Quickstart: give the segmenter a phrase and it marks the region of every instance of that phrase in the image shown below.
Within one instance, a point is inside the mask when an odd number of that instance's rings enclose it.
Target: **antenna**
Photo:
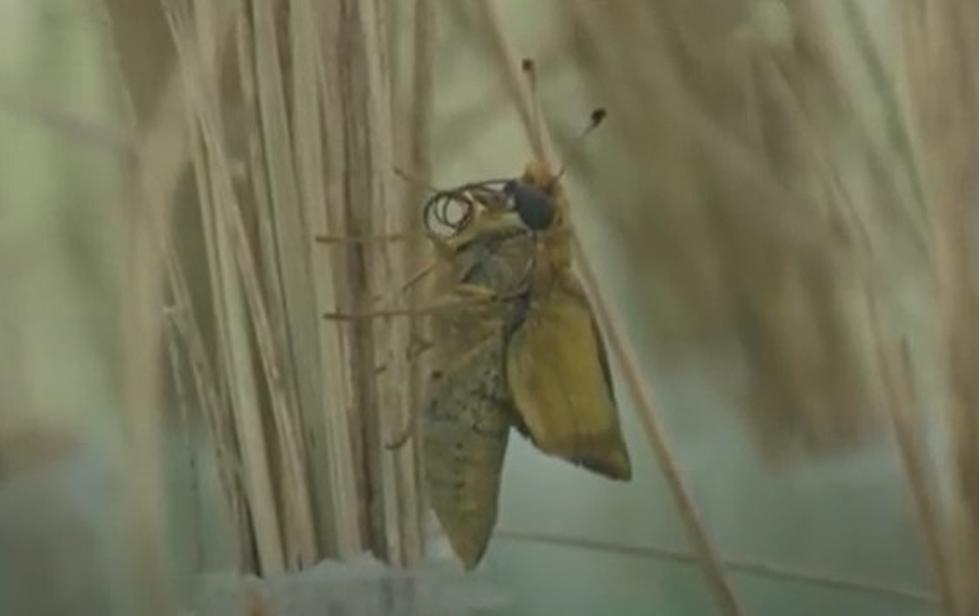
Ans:
[[[543,127],[542,111],[537,84],[537,77],[536,66],[533,60],[529,58],[524,58],[521,63],[521,69],[527,77],[531,96],[532,118],[532,129],[535,133],[532,137],[539,148],[543,150],[543,140],[544,136]],[[605,108],[596,108],[591,112],[588,125],[576,139],[575,146],[586,137],[603,122],[607,115]],[[557,183],[566,171],[568,163],[563,163],[553,180],[552,185]]]
[[[573,142],[573,145],[576,146],[580,143],[595,129],[601,124],[607,116],[607,111],[603,108],[596,108],[591,113],[589,117],[589,123]],[[559,170],[551,184],[554,185],[561,179],[567,169],[567,162],[563,162]]]

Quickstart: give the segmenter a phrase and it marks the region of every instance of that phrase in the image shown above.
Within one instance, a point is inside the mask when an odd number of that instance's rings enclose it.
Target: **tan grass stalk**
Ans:
[[[319,402],[304,418],[310,458],[310,475],[318,505],[317,523],[328,552],[344,558],[361,551],[363,545],[358,520],[358,504],[354,470],[356,462],[351,446],[350,427],[346,412],[348,398],[344,383],[344,360],[341,354],[341,331],[330,325],[319,325],[315,335],[319,352],[316,365],[322,385]],[[304,217],[310,229],[328,229],[327,216],[329,207],[326,182],[324,138],[327,134],[323,114],[323,88],[328,84],[321,51],[329,42],[328,34],[318,27],[321,21],[319,12],[309,0],[294,0],[291,6],[293,129],[297,170]],[[338,263],[335,253],[325,252],[305,235],[299,239],[309,261],[313,306],[337,306],[337,291],[334,285]]]
[[[635,409],[642,424],[653,453],[666,480],[678,511],[683,521],[709,587],[723,612],[732,616],[743,613],[727,577],[721,560],[703,523],[701,515],[681,474],[679,466],[659,419],[660,414],[655,404],[649,387],[639,373],[638,358],[621,331],[620,318],[612,312],[601,294],[601,290],[591,266],[583,256],[584,252],[576,240],[576,253],[583,280],[591,298],[598,320],[621,369],[624,379],[632,394]]]
[[[332,372],[336,382],[329,396],[331,402],[327,419],[335,449],[350,461],[349,466],[333,470],[334,486],[345,486],[344,498],[352,508],[354,519],[345,522],[349,534],[337,538],[340,552],[366,549],[370,544],[370,530],[366,519],[367,501],[361,415],[361,408],[358,404],[357,368],[352,353],[356,330],[325,325],[322,329],[326,351],[324,369]],[[324,43],[318,53],[323,77],[317,82],[324,135],[324,159],[325,207],[310,209],[310,219],[318,232],[339,236],[350,236],[350,231],[345,210],[347,197],[343,167],[347,138],[344,122],[339,64],[336,54],[339,47],[341,24],[338,5],[319,5],[317,22]],[[350,274],[357,254],[351,251],[337,250],[315,259],[320,274],[316,280],[321,306],[349,306],[357,301]]]
[[[174,302],[171,318],[176,334],[182,342],[193,379],[196,395],[207,420],[211,441],[215,446],[221,485],[230,508],[235,528],[241,528],[244,517],[240,507],[241,497],[236,488],[241,465],[234,439],[233,423],[227,412],[215,371],[206,353],[203,334],[193,310],[189,285],[177,251],[170,223],[172,210],[178,199],[177,187],[188,162],[188,131],[181,129],[185,123],[181,77],[178,68],[160,58],[152,58],[147,54],[121,50],[125,54],[125,68],[117,66],[125,90],[140,103],[129,105],[133,109],[131,127],[134,136],[139,130],[156,133],[156,138],[164,140],[151,164],[154,174],[162,184],[172,187],[157,204],[163,208],[155,224],[166,259],[169,290]],[[137,23],[158,21],[158,13],[162,14],[162,6],[148,7],[135,20],[131,6],[108,0],[116,33],[133,45],[128,32]],[[230,20],[226,18],[211,23],[215,28],[210,36],[216,43],[216,53],[227,42]],[[157,88],[153,79],[147,79],[147,64],[169,68]],[[147,41],[141,37],[136,41],[142,51]],[[135,87],[141,89],[137,94],[130,90]],[[167,31],[165,24],[159,29]]]
[[[432,0],[416,0],[414,6],[414,29],[413,33],[411,98],[412,102],[412,116],[410,126],[408,163],[414,174],[425,181],[430,181],[432,173],[432,154],[431,149],[435,85],[435,50],[438,33],[436,26],[435,12]],[[420,408],[428,392],[421,386],[424,370],[424,362],[413,363],[411,403],[411,409]],[[406,192],[406,201],[410,204],[420,203],[427,192],[427,188],[417,185],[411,185]],[[413,266],[422,261],[432,260],[432,250],[413,250],[413,254],[409,254],[409,261]],[[413,320],[411,337],[430,338],[430,329],[425,327],[423,321]],[[420,459],[416,459],[416,464],[420,465]]]
[[[666,480],[678,511],[684,523],[708,585],[722,612],[731,616],[743,614],[738,602],[690,492],[681,476],[678,464],[660,424],[659,415],[648,386],[640,375],[638,358],[621,331],[621,320],[610,309],[605,300],[587,256],[581,248],[577,238],[573,237],[576,259],[599,322],[635,402],[634,407],[645,431],[653,453]],[[531,120],[540,115],[534,109],[537,103],[528,89],[525,77],[509,39],[503,29],[494,4],[488,0],[479,3],[487,18],[501,66],[520,93],[514,98],[526,126],[532,127],[528,135],[542,164],[549,169],[554,169],[553,154],[548,146],[551,142],[545,124]]]
[[[393,25],[391,6],[382,0],[376,0],[373,4],[364,5],[361,19],[367,54],[365,70],[367,120],[374,125],[370,141],[372,164],[373,217],[380,232],[388,234],[400,233],[416,223],[413,209],[398,206],[405,199],[404,183],[395,177],[392,162],[395,158],[392,99],[392,60],[389,47]],[[422,542],[415,448],[414,444],[393,451],[383,448],[382,459],[391,495],[387,513],[388,540],[394,550],[389,561],[411,566],[421,560]],[[391,442],[390,435],[400,431],[411,411],[412,375],[404,349],[409,349],[412,322],[406,318],[379,322],[375,349],[387,369],[377,379],[381,405],[378,410],[380,433],[384,443]],[[395,289],[414,267],[409,249],[412,243],[385,244],[378,255],[375,283],[379,289]]]
[[[127,535],[135,587],[133,595],[134,605],[147,614],[172,614],[174,608],[164,544],[163,453],[161,438],[163,432],[159,359],[162,351],[162,287],[164,266],[162,244],[158,230],[169,224],[172,199],[177,191],[184,139],[182,111],[177,87],[167,88],[153,115],[140,132],[131,91],[123,87],[130,139],[137,140],[127,224],[126,274],[124,284],[127,291],[123,325],[124,389],[126,451],[130,453],[125,472],[127,515],[123,525]],[[108,33],[119,78],[123,77],[119,55],[128,51],[116,47],[116,36]],[[106,5],[105,10],[111,28],[113,14]],[[178,83],[175,75],[170,84]]]
[[[435,84],[434,71],[435,47],[437,35],[433,3],[429,0],[415,0],[411,8],[412,30],[411,37],[411,83],[407,88],[411,112],[406,129],[393,135],[406,142],[406,165],[415,177],[428,182],[432,173],[431,134]],[[423,553],[422,521],[424,514],[424,484],[422,475],[421,442],[399,452],[398,495],[400,530],[405,542],[402,564],[418,563]],[[424,377],[429,367],[424,357],[408,362],[405,373],[407,393],[399,418],[399,430],[411,424],[415,415],[425,402],[428,395]],[[424,186],[400,179],[401,213],[392,217],[391,227],[397,232],[398,227],[408,230],[416,225],[415,215],[417,204],[423,201],[427,190]],[[401,253],[405,258],[397,280],[404,281],[407,273],[418,270],[421,262],[430,263],[433,257],[429,244],[417,236],[408,240]],[[408,321],[407,340],[431,339],[430,323],[415,316]],[[393,29],[408,30],[405,19]],[[396,90],[391,97],[397,102]],[[398,86],[397,80],[392,78],[391,82]],[[392,68],[399,64],[391,61]]]
[[[420,526],[417,515],[412,449],[387,450],[386,445],[401,426],[398,418],[409,405],[409,373],[406,356],[402,350],[408,348],[410,321],[405,319],[380,320],[374,324],[373,356],[379,365],[386,365],[386,370],[379,376],[375,371],[360,376],[366,380],[374,379],[377,404],[368,443],[377,448],[380,476],[375,488],[383,504],[385,552],[389,562],[407,564],[420,560]],[[361,33],[364,55],[360,63],[355,53],[347,69],[359,70],[360,93],[352,92],[350,109],[359,120],[367,123],[364,174],[369,213],[369,227],[384,234],[401,232],[406,228],[407,210],[398,206],[400,192],[396,185],[392,166],[395,156],[393,136],[391,60],[388,47],[391,41],[390,4],[377,1],[358,4],[355,29]],[[406,277],[405,244],[382,244],[378,248],[368,273],[370,289],[392,289]]]
[[[201,332],[192,303],[177,244],[160,224],[175,305],[173,314],[200,401],[212,425],[222,478],[236,520],[241,564],[268,574],[310,564],[326,552],[349,556],[369,543],[381,556],[410,565],[422,554],[414,447],[392,453],[384,450],[387,416],[407,406],[407,357],[393,350],[408,347],[408,324],[380,323],[352,333],[318,321],[318,310],[341,299],[370,303],[378,289],[402,278],[405,260],[391,248],[325,259],[321,248],[313,245],[310,228],[349,234],[353,226],[401,231],[407,223],[408,210],[389,206],[394,201],[389,61],[386,54],[394,33],[384,3],[317,6],[305,0],[290,3],[265,0],[221,5],[195,0],[165,0],[164,8],[178,55],[179,72],[164,91],[175,95],[177,115],[186,115],[188,131],[177,131],[167,167],[176,179],[189,158],[195,174],[209,277],[215,332]],[[226,37],[213,34],[234,24],[238,54],[224,54]],[[203,339],[212,334],[217,346],[214,370]],[[366,141],[353,134],[366,127]],[[379,378],[376,358],[386,367]]]
[[[268,244],[261,252],[268,262],[264,274],[270,306],[276,306],[281,313],[272,323],[276,326],[285,399],[290,401],[288,412],[279,422],[279,454],[283,468],[282,497],[289,563],[304,566],[314,563],[317,557],[307,474],[305,443],[301,435],[301,409],[309,409],[313,420],[318,419],[313,409],[321,409],[321,396],[318,369],[317,329],[319,325],[312,294],[305,225],[293,156],[294,152],[285,97],[286,85],[282,71],[275,11],[272,0],[256,0],[251,4],[253,58],[241,58],[242,73],[253,61],[262,149],[262,169],[252,167],[253,179],[267,179],[267,195],[261,190],[256,191],[256,202],[265,210],[258,213],[259,224],[265,232],[262,237]],[[255,188],[264,188],[258,181]]]
[[[164,210],[162,202],[173,188],[162,183],[154,172],[153,158],[161,141],[149,139],[139,151],[136,178],[132,189],[126,235],[129,241],[125,259],[128,266],[124,282],[127,299],[121,336],[124,343],[125,388],[124,393],[126,451],[133,453],[127,461],[126,472],[128,516],[123,527],[133,549],[131,564],[135,573],[137,605],[147,614],[169,614],[173,608],[167,573],[164,544],[165,512],[162,476],[162,418],[159,356],[161,336],[160,315],[163,260],[156,232],[157,213]]]
[[[372,230],[367,223],[371,195],[361,176],[348,173],[360,135],[353,134],[352,126],[360,127],[361,123],[348,118],[348,108],[356,102],[349,100],[359,89],[359,84],[351,84],[351,74],[362,69],[348,66],[354,62],[348,40],[360,36],[360,23],[348,15],[354,9],[347,4],[337,3],[323,8],[324,38],[332,44],[321,51],[327,76],[322,85],[324,122],[327,135],[328,232],[334,235],[372,235]],[[378,412],[375,385],[367,376],[374,368],[373,324],[365,320],[338,331],[343,347],[343,368],[347,420],[349,424],[358,506],[358,522],[364,547],[382,555],[387,554],[381,505],[378,501],[380,489],[379,451],[380,439],[378,427],[371,423]],[[335,265],[338,271],[335,289],[341,306],[350,306],[362,310],[369,306],[371,292],[368,277],[372,255],[369,251],[352,250],[328,256],[336,258]],[[373,446],[367,442],[372,432],[374,436]],[[354,207],[352,200],[360,201]]]
[[[391,98],[391,62],[387,47],[390,42],[388,5],[382,2],[358,2],[347,0],[323,8],[324,40],[323,58],[326,74],[323,90],[324,126],[327,132],[327,235],[360,237],[403,232],[408,214],[399,204],[393,171],[394,157]],[[408,407],[408,367],[403,351],[408,345],[409,323],[402,319],[389,321],[360,320],[341,326],[352,438],[359,497],[363,505],[361,527],[366,543],[377,555],[392,562],[412,563],[420,557],[420,525],[413,443],[394,453],[383,447],[401,427],[397,412]],[[371,308],[381,289],[392,288],[405,277],[404,247],[381,244],[374,246],[348,245],[332,249],[340,275],[335,288],[343,310],[361,314]],[[382,363],[387,368],[378,376],[375,368]]]
[[[177,409],[179,429],[186,458],[187,469],[191,485],[191,508],[193,515],[193,532],[190,539],[193,547],[193,573],[203,573],[204,556],[203,552],[204,542],[202,528],[202,497],[200,486],[197,452],[194,440],[194,421],[191,410],[192,404],[191,396],[184,382],[183,369],[178,341],[179,333],[172,321],[168,321],[165,332],[168,366],[174,386],[174,396]]]
[[[233,528],[240,529],[244,526],[245,515],[242,509],[243,499],[237,488],[238,480],[242,472],[242,465],[235,439],[234,427],[226,401],[222,399],[215,369],[205,351],[203,334],[194,312],[187,280],[167,228],[164,232],[164,250],[167,254],[167,263],[169,290],[174,300],[171,313],[172,333],[181,342],[193,383],[196,400],[206,420],[208,442],[214,447],[220,485],[231,515]],[[236,540],[236,549],[240,561],[243,553],[241,542]]]
[[[902,90],[906,112],[913,130],[912,142],[915,160],[922,173],[925,205],[931,225],[934,261],[938,283],[938,302],[949,389],[952,445],[955,457],[959,500],[955,523],[960,570],[956,581],[960,608],[969,615],[979,611],[979,489],[976,476],[979,471],[979,363],[979,272],[977,268],[976,206],[979,199],[979,133],[979,79],[975,76],[979,54],[979,6],[970,2],[904,0],[900,6],[900,32],[906,75]]]
[[[722,558],[723,565],[731,570],[746,574],[835,589],[859,592],[881,597],[890,597],[930,605],[938,604],[938,599],[933,595],[922,591],[879,582],[858,581],[780,564],[729,558]],[[699,556],[678,549],[647,545],[628,545],[548,532],[501,529],[496,532],[497,538],[519,542],[530,542],[570,547],[615,554],[695,565],[699,563]]]
[[[868,293],[870,329],[876,349],[885,402],[894,432],[902,466],[912,499],[920,533],[937,582],[939,602],[944,613],[952,616],[963,613],[957,608],[953,577],[933,488],[936,482],[929,472],[926,447],[921,441],[921,425],[915,419],[914,410],[916,398],[912,385],[914,376],[912,371],[907,347],[886,343],[875,298],[872,288]]]
[[[200,195],[209,194],[210,201],[202,203],[202,215],[213,234],[209,243],[213,292],[219,297],[217,318],[224,365],[236,421],[245,474],[244,483],[252,517],[261,570],[265,573],[282,572],[286,567],[283,542],[274,498],[265,436],[262,429],[257,383],[252,368],[251,340],[247,318],[252,317],[271,396],[274,415],[282,424],[285,404],[277,369],[271,357],[274,347],[268,323],[267,313],[260,290],[253,255],[232,186],[231,174],[223,144],[217,93],[214,88],[216,77],[202,72],[213,65],[201,52],[198,39],[194,36],[185,7],[177,0],[171,0],[166,6],[177,48],[187,107],[201,135],[193,150]]]
[[[526,73],[520,70],[521,59],[517,54],[505,31],[500,13],[498,4],[490,0],[480,0],[477,5],[482,17],[480,21],[485,23],[485,30],[493,46],[493,51],[499,59],[498,65],[501,69],[500,74],[508,93],[517,103],[517,110],[533,153],[536,159],[549,166],[554,162],[554,150],[548,131],[544,129],[535,95],[528,86]]]

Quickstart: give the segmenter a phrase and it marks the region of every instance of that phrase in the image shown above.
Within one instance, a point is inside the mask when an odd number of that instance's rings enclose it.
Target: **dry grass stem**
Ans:
[[[391,60],[388,52],[390,20],[389,7],[383,2],[362,3],[349,1],[325,11],[327,27],[324,37],[334,46],[324,49],[325,83],[323,106],[326,130],[333,131],[327,142],[327,191],[329,207],[326,234],[357,237],[404,232],[408,211],[398,206],[399,194],[395,187],[391,81]],[[403,320],[386,322],[364,320],[339,326],[347,365],[345,370],[358,492],[362,507],[360,524],[367,546],[390,562],[413,563],[421,556],[420,523],[414,443],[392,453],[382,446],[397,429],[399,410],[407,408],[410,388],[407,361],[400,349],[407,348],[410,324]],[[403,280],[407,263],[405,247],[382,244],[376,247],[351,246],[329,253],[338,257],[336,291],[343,311],[367,312],[381,289],[395,288],[395,281]],[[375,371],[378,364],[388,367],[380,374]]]
[[[576,242],[579,267],[599,321],[633,398],[636,410],[645,432],[653,453],[670,489],[671,495],[686,527],[689,538],[698,557],[707,582],[723,612],[730,615],[738,615],[743,613],[725,573],[723,565],[706,529],[692,495],[683,479],[677,462],[660,423],[659,414],[648,386],[638,371],[638,359],[619,328],[620,319],[610,311],[603,298],[595,275],[587,261],[582,257],[583,252]]]
[[[971,3],[907,1],[901,4],[900,21],[906,80],[902,85],[913,136],[914,158],[921,172],[925,203],[932,232],[933,261],[938,283],[938,301],[951,403],[950,412],[956,464],[959,500],[955,529],[958,536],[956,561],[960,566],[958,578],[959,608],[968,615],[979,609],[979,497],[975,476],[979,469],[979,382],[976,378],[979,330],[975,316],[979,311],[979,273],[976,269],[976,226],[975,205],[979,197],[979,181],[974,170],[979,166],[979,143],[974,130],[979,123],[979,85],[975,72],[975,59],[979,53],[979,7]]]
[[[319,373],[311,376],[322,384],[318,404],[305,410],[305,423],[310,454],[310,474],[315,487],[314,494],[319,500],[317,522],[330,553],[343,557],[351,556],[363,548],[357,519],[358,507],[349,426],[347,422],[339,338],[337,328],[319,325],[312,338],[317,344],[311,351],[319,353],[313,366]],[[303,215],[308,228],[326,229],[327,189],[324,179],[325,159],[324,137],[329,136],[324,127],[322,87],[326,79],[321,50],[327,41],[318,25],[322,23],[321,14],[309,0],[300,0],[292,4],[290,15],[292,74],[292,115],[295,155]],[[334,260],[324,257],[318,246],[310,242],[307,230],[296,240],[305,249],[310,271],[311,306],[336,306]]]
[[[127,461],[128,518],[123,526],[131,535],[132,565],[137,586],[134,600],[146,614],[171,614],[174,608],[164,544],[164,498],[161,436],[163,432],[160,373],[164,268],[165,258],[159,230],[169,225],[172,199],[177,190],[183,158],[185,136],[178,77],[174,72],[154,115],[139,134],[131,99],[126,101],[131,133],[138,142],[135,152],[135,172],[130,194],[133,204],[129,210],[126,285],[128,299],[121,338],[125,343],[125,408],[131,410],[126,420],[127,449],[133,457]],[[113,45],[116,55],[122,51]]]
[[[933,489],[935,482],[929,473],[927,451],[920,438],[921,428],[914,415],[916,400],[912,385],[914,376],[912,371],[907,347],[886,343],[875,298],[868,292],[869,314],[871,333],[875,341],[885,399],[895,436],[901,462],[911,495],[920,533],[937,582],[939,602],[944,613],[954,615],[962,613],[957,607],[952,572]]]
[[[935,596],[922,591],[882,583],[853,580],[779,564],[728,558],[721,558],[723,565],[733,571],[774,579],[778,579],[842,590],[850,590],[878,596],[887,596],[922,604],[933,605],[939,602]],[[679,550],[657,546],[641,546],[620,544],[555,533],[500,529],[496,534],[501,539],[522,542],[531,542],[571,547],[616,554],[696,565],[700,562],[700,556]]]
[[[215,61],[203,56],[186,8],[177,0],[173,0],[167,7],[178,55],[188,109],[201,133],[193,148],[200,194],[209,196],[202,203],[202,216],[214,234],[210,244],[212,290],[220,298],[215,322],[221,327],[218,339],[222,341],[222,352],[243,460],[245,489],[253,522],[261,572],[272,573],[284,571],[286,566],[283,538],[280,531],[279,514],[276,510],[266,439],[261,422],[259,400],[260,387],[252,371],[251,337],[247,320],[249,313],[254,319],[262,363],[269,378],[275,418],[282,423],[284,402],[281,387],[274,384],[277,370],[271,363],[274,344],[270,339],[267,314],[260,292],[253,255],[232,186],[232,180],[220,129],[219,98],[214,90],[215,76],[202,73],[208,67],[213,68]]]
[[[572,236],[578,266],[599,322],[634,400],[636,410],[656,459],[666,479],[676,506],[683,520],[708,584],[723,613],[735,616],[743,613],[704,525],[690,492],[681,476],[679,467],[663,432],[652,397],[645,382],[639,374],[638,358],[621,333],[618,317],[610,312],[588,259],[574,236]],[[487,1],[481,4],[486,11],[497,52],[510,80],[517,85],[515,100],[522,117],[532,118],[536,115],[533,109],[537,104],[530,92],[516,54],[500,24],[498,17],[493,17],[494,6]],[[535,128],[528,133],[546,170],[555,168],[552,154],[546,144],[551,143],[546,126],[530,122]]]

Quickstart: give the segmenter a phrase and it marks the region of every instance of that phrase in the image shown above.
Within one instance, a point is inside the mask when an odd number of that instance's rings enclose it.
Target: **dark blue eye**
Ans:
[[[542,231],[548,229],[554,220],[555,205],[553,199],[542,190],[532,185],[519,182],[515,180],[510,180],[503,186],[503,192],[513,199],[514,208],[525,225],[533,231]]]

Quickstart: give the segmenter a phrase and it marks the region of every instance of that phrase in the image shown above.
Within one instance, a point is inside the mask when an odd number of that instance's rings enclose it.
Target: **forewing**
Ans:
[[[483,556],[496,520],[501,473],[511,422],[511,415],[502,370],[503,336],[497,336],[483,342],[464,362],[442,376],[423,416],[424,465],[431,504],[454,550],[467,569],[475,567]]]
[[[534,294],[524,320],[509,339],[506,354],[506,376],[509,389],[521,426],[540,450],[560,457],[614,479],[628,480],[631,476],[631,463],[622,434],[605,356],[605,351],[586,297],[572,273],[568,270],[545,291]]]

